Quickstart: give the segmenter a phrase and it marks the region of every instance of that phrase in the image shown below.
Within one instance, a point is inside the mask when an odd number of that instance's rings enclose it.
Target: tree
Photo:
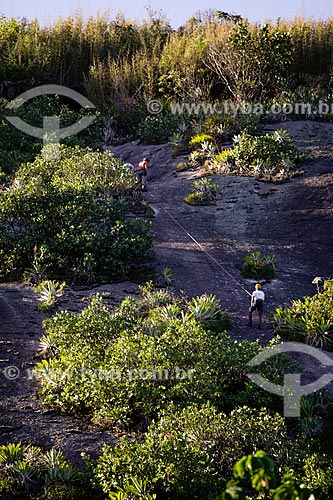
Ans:
[[[229,35],[226,44],[224,38],[218,36],[220,31],[213,30],[208,43],[206,64],[213,70],[226,86],[232,97],[238,101],[249,101],[261,99],[274,94],[282,85],[292,62],[293,54],[291,36],[289,32],[282,32],[265,24],[259,28],[251,28],[248,24],[240,22],[233,29]]]

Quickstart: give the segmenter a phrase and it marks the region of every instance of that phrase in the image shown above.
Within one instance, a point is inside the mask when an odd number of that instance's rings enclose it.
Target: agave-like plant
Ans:
[[[310,436],[313,436],[320,433],[323,429],[323,413],[327,412],[328,408],[332,405],[332,400],[328,394],[322,393],[315,393],[305,397],[303,396],[300,401],[301,415],[299,423],[300,427],[304,433]]]
[[[178,132],[175,132],[169,139],[169,144],[176,146],[185,142],[184,136],[182,133]]]
[[[178,125],[177,130],[178,132],[182,134],[183,134],[187,131],[189,127],[185,122],[182,122]]]
[[[159,309],[159,316],[164,320],[168,320],[178,318],[181,316],[181,312],[182,312],[178,305],[174,303],[170,304],[168,304],[164,306]]]
[[[61,450],[57,450],[53,448],[50,450],[46,451],[44,455],[43,456],[43,465],[48,469],[50,469],[64,465],[66,462],[65,458]]]
[[[28,446],[23,446],[20,442],[16,444],[12,443],[5,445],[0,446],[0,464],[12,464],[23,458],[24,454],[28,448]]]
[[[79,472],[71,467],[65,462],[59,465],[56,465],[47,469],[44,475],[44,479],[47,484],[54,483],[71,483],[80,480],[81,476]]]
[[[216,149],[213,144],[212,144],[208,141],[203,141],[201,145],[201,149],[204,154],[209,158],[212,158],[216,152]]]
[[[215,295],[211,294],[204,294],[198,297],[194,297],[189,304],[189,310],[195,318],[203,322],[208,323],[220,320],[221,312],[220,302]]]
[[[207,198],[207,201],[215,201],[220,193],[222,188],[219,184],[215,183],[208,177],[204,177],[200,179],[193,182],[193,188],[196,190],[197,194],[201,194],[203,197]]]
[[[157,307],[166,305],[174,300],[172,295],[169,291],[165,290],[156,290],[154,287],[152,282],[149,282],[144,286],[139,287],[142,294],[142,297],[140,301],[140,305],[145,309],[149,310]]]
[[[196,318],[205,325],[212,331],[217,331],[228,330],[232,329],[232,323],[228,314],[221,310],[220,302],[215,295],[211,294],[205,294],[194,298],[190,301],[188,305],[188,309],[191,315]]]
[[[66,281],[61,284],[59,282],[48,280],[44,280],[35,288],[35,292],[40,294],[41,309],[47,310],[53,307],[56,303],[59,297],[60,297],[64,294],[64,290],[66,286]]]
[[[276,270],[277,262],[276,257],[270,254],[264,254],[259,251],[255,251],[244,257],[241,272],[243,277],[247,278],[256,279],[270,279],[274,278],[276,274]]]
[[[112,500],[122,500],[138,498],[144,500],[156,500],[156,494],[150,494],[148,491],[150,482],[146,481],[143,481],[133,477],[130,477],[130,481],[126,483],[124,489],[119,487],[119,491],[110,493],[108,497]]]
[[[166,267],[162,269],[158,277],[157,282],[160,284],[164,284],[168,286],[172,285],[171,284],[174,279],[174,274],[171,268],[170,267]]]
[[[324,318],[320,318],[320,323],[316,325],[315,329],[312,329],[306,332],[305,341],[308,344],[322,349],[333,350],[333,322],[329,320],[325,320]]]
[[[56,349],[56,345],[54,343],[48,335],[45,335],[41,337],[40,342],[39,344],[40,348],[38,352],[38,355],[45,358],[51,358],[55,356]]]
[[[19,460],[17,460],[11,471],[11,474],[13,478],[18,485],[20,489],[24,489],[25,491],[29,491],[30,487],[34,484],[36,480],[37,467],[36,463]]]
[[[280,143],[290,141],[290,137],[288,131],[284,129],[278,129],[280,130],[275,130],[273,134],[272,135],[275,141],[276,142]]]

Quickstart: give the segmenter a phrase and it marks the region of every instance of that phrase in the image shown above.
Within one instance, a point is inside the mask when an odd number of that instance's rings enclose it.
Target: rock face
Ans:
[[[312,159],[300,167],[305,174],[285,184],[274,185],[261,182],[253,178],[230,176],[214,176],[213,180],[222,186],[221,197],[216,206],[202,207],[193,207],[186,204],[183,199],[190,191],[195,173],[190,171],[178,172],[174,168],[182,158],[172,159],[170,145],[145,146],[132,143],[110,149],[115,155],[136,165],[145,155],[152,160],[148,180],[148,193],[144,195],[155,211],[154,224],[156,259],[159,265],[172,267],[175,275],[174,288],[185,290],[191,295],[207,292],[217,294],[233,315],[243,323],[246,316],[248,298],[242,289],[210,259],[166,213],[165,209],[243,285],[252,288],[252,284],[240,279],[240,269],[242,257],[245,253],[256,250],[272,253],[278,258],[278,279],[265,286],[268,297],[267,307],[271,309],[277,305],[287,304],[293,299],[316,291],[310,281],[316,276],[328,276],[333,272],[327,265],[333,259],[333,124],[313,122],[287,122],[269,126],[269,130],[286,128],[299,148],[309,150]]]
[[[284,184],[270,185],[251,178],[231,176],[214,176],[213,180],[222,186],[221,197],[216,206],[202,207],[188,206],[183,199],[190,192],[195,173],[190,171],[177,172],[175,167],[183,158],[172,158],[170,145],[145,146],[134,142],[108,149],[124,161],[136,166],[145,156],[150,159],[148,191],[142,195],[154,209],[153,228],[155,235],[155,264],[160,267],[171,267],[175,276],[174,287],[176,291],[184,290],[191,296],[212,292],[219,297],[223,308],[228,310],[235,325],[231,335],[235,338],[259,339],[265,343],[272,336],[267,319],[270,312],[277,306],[286,305],[293,299],[316,292],[311,282],[315,276],[332,277],[333,245],[333,125],[314,122],[287,122],[269,127],[271,129],[286,128],[299,147],[310,151],[313,158],[302,167],[304,175]],[[59,445],[72,461],[79,462],[80,452],[85,451],[95,456],[100,452],[103,442],[115,443],[112,433],[100,432],[71,417],[47,411],[36,396],[36,381],[29,378],[41,331],[41,315],[36,310],[36,300],[32,290],[19,284],[0,284],[0,357],[1,361],[0,386],[2,393],[0,401],[0,444],[21,440],[44,446]],[[242,279],[240,275],[241,260],[244,254],[256,250],[274,254],[278,262],[278,279],[264,285],[267,300],[265,310],[263,331],[246,327],[249,298],[242,287],[252,291],[254,283]],[[137,285],[127,283],[107,285],[66,295],[62,308],[76,311],[83,307],[81,299],[97,291],[109,291],[115,300],[127,293],[137,293]],[[322,369],[314,360],[302,360],[306,369],[302,383],[318,379]],[[3,369],[17,365],[21,377],[11,380]],[[189,234],[201,245],[195,243]]]

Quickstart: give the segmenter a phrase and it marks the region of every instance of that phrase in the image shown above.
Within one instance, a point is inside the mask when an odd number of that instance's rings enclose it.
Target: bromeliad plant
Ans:
[[[185,202],[191,205],[211,205],[215,203],[220,193],[222,188],[219,184],[215,183],[208,177],[203,177],[202,179],[194,181],[192,185],[195,190],[185,198]]]
[[[39,294],[39,299],[41,303],[39,307],[39,311],[46,311],[50,310],[54,308],[59,298],[64,294],[64,290],[66,287],[66,282],[60,283],[53,280],[45,280],[40,283],[36,288],[35,286],[35,292]]]
[[[194,297],[191,301],[189,305],[189,309],[190,313],[204,325],[210,329],[214,329],[218,328],[221,330],[228,330],[232,328],[232,323],[229,316],[226,312],[222,311],[220,302],[217,297],[211,294],[205,294],[198,297]]]
[[[287,130],[278,130],[271,134],[267,134],[260,136],[254,136],[245,131],[234,137],[234,147],[223,151],[215,159],[215,164],[218,160],[221,165],[226,165],[229,171],[237,174],[254,176],[263,180],[276,182],[286,180],[301,173],[294,170],[294,166],[300,161],[305,159],[305,155],[298,152],[288,134]]]
[[[323,291],[318,293],[313,296],[307,296],[300,300],[293,301],[290,307],[279,308],[272,314],[271,319],[272,326],[275,333],[287,339],[292,340],[302,341],[313,346],[333,351],[333,309],[332,305],[333,299],[333,279],[323,281]]]
[[[0,446],[0,493],[8,493],[19,497],[28,499],[37,498],[69,498],[76,500],[91,498],[89,495],[93,494],[83,473],[71,467],[66,461],[61,451],[53,449],[46,452],[42,452],[41,448],[35,446],[11,443],[7,445]],[[58,490],[59,496],[55,496]],[[59,495],[62,489],[62,496]]]
[[[274,255],[268,254],[264,254],[260,251],[256,251],[251,253],[243,258],[241,273],[244,278],[254,279],[259,280],[264,279],[269,280],[275,278],[276,274],[277,261]]]

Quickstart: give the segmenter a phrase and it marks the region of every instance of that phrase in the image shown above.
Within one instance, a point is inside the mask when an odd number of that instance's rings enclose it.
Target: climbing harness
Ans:
[[[250,296],[252,296],[252,294],[238,281],[226,270],[222,264],[215,259],[202,245],[202,244],[195,239],[173,216],[159,201],[157,201],[155,197],[150,193],[148,193],[152,199],[154,203],[158,204],[161,208],[178,227],[198,246],[202,252],[204,252],[221,270],[241,288],[244,292]]]

